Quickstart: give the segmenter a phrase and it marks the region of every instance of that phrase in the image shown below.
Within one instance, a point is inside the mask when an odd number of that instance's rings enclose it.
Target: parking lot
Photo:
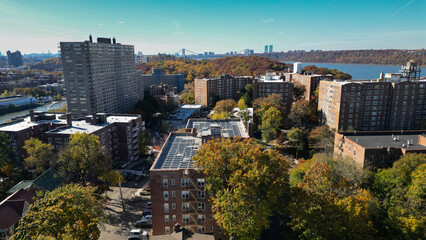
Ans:
[[[106,206],[106,213],[108,217],[107,223],[101,228],[100,240],[127,240],[132,229],[135,229],[134,224],[136,221],[141,219],[143,211],[146,207],[147,202],[150,202],[150,195],[135,197],[135,193],[146,185],[148,181],[149,177],[144,177],[138,181],[132,180],[127,182],[122,185],[122,192],[125,205],[125,210],[123,213],[122,205],[120,199],[120,192],[118,187],[113,187],[108,193],[109,200]],[[149,232],[151,236],[151,228],[145,228],[141,230]]]

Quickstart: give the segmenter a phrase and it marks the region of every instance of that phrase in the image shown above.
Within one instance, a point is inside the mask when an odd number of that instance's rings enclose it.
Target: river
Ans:
[[[58,102],[55,101],[32,109],[35,111],[46,111],[58,109],[62,108],[65,104],[66,106],[66,101],[62,101]],[[26,109],[28,110],[24,110],[10,113],[6,114],[0,116],[0,124],[3,123],[4,123],[14,117],[22,116],[28,114],[31,109]]]
[[[381,72],[386,73],[398,73],[402,66],[396,65],[378,65],[356,64],[350,64],[328,63],[314,63],[302,62],[302,67],[310,65],[314,65],[318,67],[324,67],[330,69],[336,69],[343,72],[350,74],[352,77],[352,79],[374,79],[379,78]],[[421,67],[421,77],[426,76],[426,67]],[[294,63],[292,62],[285,62],[288,63]]]

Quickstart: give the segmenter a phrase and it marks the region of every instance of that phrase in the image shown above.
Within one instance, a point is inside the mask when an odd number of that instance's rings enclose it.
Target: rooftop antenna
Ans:
[[[92,42],[93,42],[92,35],[90,33],[89,37],[89,41]]]

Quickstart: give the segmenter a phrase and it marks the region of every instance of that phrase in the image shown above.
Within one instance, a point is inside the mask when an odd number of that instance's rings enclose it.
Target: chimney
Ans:
[[[93,42],[92,35],[90,33],[89,37],[89,41],[92,42]]]
[[[67,113],[66,116],[67,124],[68,126],[72,126],[72,117],[71,113]]]
[[[116,44],[116,40],[114,36],[113,39],[113,44]]]
[[[33,122],[35,121],[34,110],[30,110],[29,112],[30,116],[30,121]]]

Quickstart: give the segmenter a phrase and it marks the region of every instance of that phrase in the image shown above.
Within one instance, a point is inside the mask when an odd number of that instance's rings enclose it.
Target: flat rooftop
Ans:
[[[49,122],[59,124],[66,124],[66,120],[64,119],[59,119],[58,116],[63,114],[56,115],[58,114],[45,114],[50,116],[54,115],[56,119],[48,120],[44,120],[36,121],[32,122],[30,119],[30,116],[26,116],[21,120],[14,121],[9,123],[5,123],[0,125],[0,131],[13,132],[17,132],[28,128],[34,126],[44,123]]]
[[[167,116],[167,120],[185,120],[189,118],[189,117],[203,107],[199,104],[185,104],[183,105],[182,105],[177,109],[173,111]]]
[[[242,121],[238,119],[226,119],[222,120],[204,119],[189,119],[186,128],[195,128],[197,133],[197,137],[208,135],[212,126],[220,126],[221,130],[221,137],[227,138],[230,137],[240,137],[247,138],[249,137]]]
[[[347,138],[356,143],[367,149],[378,148],[387,148],[385,147],[401,148],[411,150],[426,150],[426,146],[418,144],[419,134],[409,134],[405,135],[391,134],[384,134],[382,135],[365,135],[357,136],[359,135],[351,136],[346,136]],[[409,140],[410,144],[407,148],[407,143]]]
[[[169,137],[165,143],[161,152],[157,158],[152,169],[154,170],[165,169],[186,169],[194,167],[194,163],[191,158],[196,154],[196,152],[201,146],[201,139],[188,134],[172,133]]]

